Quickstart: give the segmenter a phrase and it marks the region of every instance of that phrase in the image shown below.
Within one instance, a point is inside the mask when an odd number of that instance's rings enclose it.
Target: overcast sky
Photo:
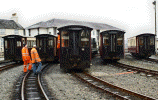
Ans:
[[[111,25],[122,29],[126,31],[125,38],[128,38],[135,35],[143,33],[155,33],[154,29],[155,25],[155,18],[154,5],[151,3],[155,0],[49,0],[19,0],[4,0],[1,2],[0,11],[0,19],[10,19],[12,14],[13,13],[17,13],[19,20],[19,22],[24,28],[41,21],[46,21],[53,18],[58,18],[76,20],[81,20],[86,21],[103,23]]]

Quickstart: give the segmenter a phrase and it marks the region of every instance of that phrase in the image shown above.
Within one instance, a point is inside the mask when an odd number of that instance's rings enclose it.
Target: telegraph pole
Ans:
[[[156,0],[154,0],[153,4],[155,7],[155,51],[157,56],[157,51],[156,53],[157,49],[157,34],[156,21]]]

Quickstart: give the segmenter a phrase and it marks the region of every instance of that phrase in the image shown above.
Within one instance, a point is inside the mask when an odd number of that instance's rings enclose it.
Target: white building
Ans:
[[[17,20],[18,22],[18,16],[17,18],[16,13],[12,14],[12,15],[11,19],[13,20],[1,19],[0,20],[0,53],[4,52],[3,44],[4,46],[3,42],[4,44],[4,41],[2,37],[8,35],[22,35],[23,37],[24,33],[24,28],[19,24],[18,24]]]
[[[38,23],[34,24],[30,26],[25,29],[26,35],[27,36],[34,36],[40,34],[48,34],[57,35],[58,31],[57,28],[69,25],[80,25],[87,26],[93,28],[92,32],[91,33],[91,38],[95,38],[96,43],[97,41],[97,46],[99,49],[99,33],[103,31],[110,30],[122,30],[120,29],[106,24],[100,23],[89,22],[81,21],[68,20],[64,19],[52,19],[50,20],[49,20],[45,22],[42,21]]]

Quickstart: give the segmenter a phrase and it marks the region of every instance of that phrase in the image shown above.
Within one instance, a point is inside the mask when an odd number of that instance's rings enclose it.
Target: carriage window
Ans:
[[[29,47],[29,41],[27,41],[27,47]]]
[[[34,43],[33,39],[32,42],[32,48],[34,44]]]
[[[105,34],[103,37],[103,45],[109,45],[109,40],[108,42],[109,38],[108,34]]]
[[[39,39],[37,39],[37,47],[39,47]]]
[[[36,41],[33,41],[33,45],[36,45]]]
[[[154,45],[154,41],[155,39],[154,38],[156,37],[150,37],[150,45]]]
[[[29,41],[29,46],[27,47],[31,47],[31,41]]]
[[[32,47],[31,46],[31,41],[28,40],[27,43],[28,48]]]
[[[54,47],[56,47],[56,38],[54,38]]]
[[[85,32],[84,29],[81,33],[81,46],[84,47],[88,47],[89,45],[89,34],[90,32],[89,31]]]
[[[53,39],[49,39],[48,44],[49,47],[53,47]]]
[[[143,37],[139,37],[139,45],[143,45]]]
[[[40,39],[40,48],[42,45],[42,39]]]
[[[5,42],[5,48],[8,48],[8,44],[6,39]]]
[[[17,47],[21,47],[21,41],[17,41]]]
[[[25,43],[24,39],[23,41],[23,45]]]
[[[34,45],[36,45],[36,41],[34,41]]]
[[[117,45],[123,45],[123,35],[121,34],[122,35],[118,35],[117,41]]]
[[[31,41],[31,49],[33,46],[33,41]]]
[[[62,31],[61,36],[61,40],[62,42],[61,43],[62,47],[68,47],[69,45],[69,33],[66,31]]]

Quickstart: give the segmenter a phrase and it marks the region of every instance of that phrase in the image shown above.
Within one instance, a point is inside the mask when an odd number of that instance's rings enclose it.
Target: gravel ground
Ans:
[[[58,100],[109,100],[109,96],[108,98],[105,93],[101,93],[101,91],[96,91],[96,90],[81,82],[73,76],[71,74],[62,72],[58,64],[55,64],[47,70],[47,75],[46,73],[44,77],[47,82],[48,86],[55,95]],[[89,70],[90,73],[96,76],[113,84],[142,94],[145,95],[158,99],[158,80],[157,80],[152,77],[140,76],[140,74],[123,74],[119,75],[115,73],[120,73],[127,72],[122,69],[104,64],[100,58],[96,57],[97,58],[92,59],[92,64],[93,64]],[[0,73],[0,100],[10,100],[13,89],[13,84],[16,80],[23,72],[23,66],[20,66],[16,67]],[[120,62],[122,61],[126,63],[129,63],[133,65],[136,63],[141,66],[141,60],[140,63],[137,61],[132,61],[125,59],[121,59]],[[142,65],[147,66],[145,63]]]
[[[23,74],[23,66],[19,66],[14,68],[9,69],[6,71],[0,72],[0,100],[10,100],[11,99],[11,95],[13,91],[13,84],[20,75],[22,72]]]
[[[150,62],[150,63],[146,61],[137,60],[135,59],[131,56],[128,56],[127,54],[126,59],[122,59],[118,61],[121,63],[122,63],[135,66],[138,67],[149,69],[158,71],[158,63]],[[154,57],[153,55],[152,57]]]
[[[121,68],[110,66],[103,63],[100,59],[101,58],[96,58],[92,60],[93,65],[91,67],[89,70],[89,74],[90,72],[91,74],[96,76],[108,82],[123,88],[134,91],[135,92],[141,93],[141,94],[145,95],[158,99],[158,80],[157,80],[152,77],[141,76],[140,74],[131,74],[133,73],[127,74],[116,74],[119,73],[123,73],[128,71],[125,71]],[[125,59],[121,59],[120,62],[122,62],[122,61],[132,65],[135,65],[137,61],[132,61],[134,62]],[[142,63],[138,64],[141,65],[141,64]],[[145,64],[144,66],[146,66]]]
[[[50,89],[55,95],[56,99],[61,100],[109,100],[110,97],[107,97],[105,93],[101,93],[101,91],[99,92],[95,90],[87,85],[82,83],[77,79],[75,77],[68,73],[66,73],[60,70],[59,64],[58,66],[57,64],[53,66],[48,69],[47,73],[44,77],[47,82],[48,86]],[[112,98],[111,100],[113,100]]]
[[[158,55],[152,55],[152,56],[148,58],[157,59],[158,59]]]

